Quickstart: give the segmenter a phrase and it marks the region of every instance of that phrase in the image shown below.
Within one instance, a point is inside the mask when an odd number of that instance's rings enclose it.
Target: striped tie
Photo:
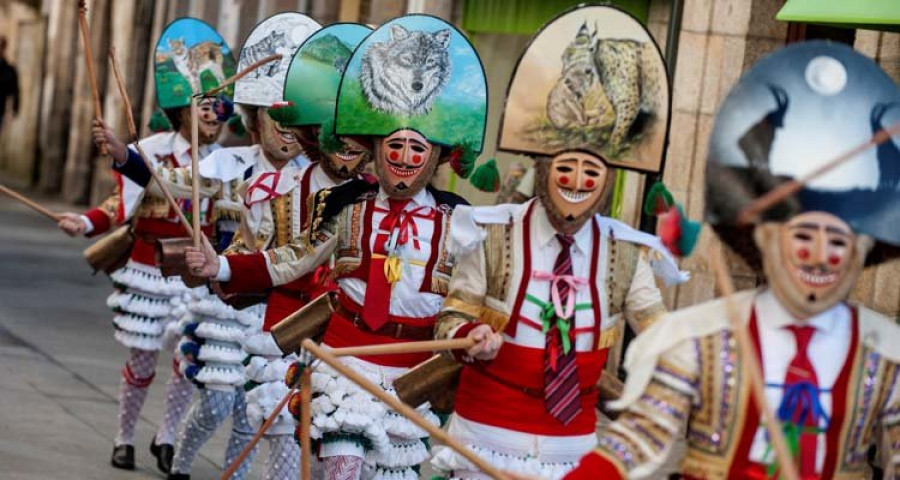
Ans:
[[[574,344],[567,354],[562,347],[559,329],[555,321],[545,335],[545,380],[544,393],[545,403],[548,413],[565,425],[569,423],[581,412],[580,391]],[[570,235],[558,234],[556,236],[562,248],[556,260],[553,272],[555,276],[572,275],[572,262],[570,252],[570,248],[574,240]],[[567,282],[554,282],[557,286],[561,305],[566,303],[571,290]],[[571,321],[575,319],[565,319]]]

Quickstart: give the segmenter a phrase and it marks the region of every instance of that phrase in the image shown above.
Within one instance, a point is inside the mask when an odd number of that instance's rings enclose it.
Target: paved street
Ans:
[[[4,479],[132,479],[163,478],[148,450],[149,443],[162,417],[164,385],[171,372],[169,354],[161,361],[137,430],[135,447],[138,470],[131,472],[113,469],[108,463],[117,424],[117,390],[126,350],[113,339],[110,313],[104,304],[111,287],[104,275],[93,276],[81,253],[90,242],[83,239],[71,239],[57,230],[53,222],[0,195],[0,384],[0,476]],[[230,430],[226,423],[195,464],[193,479],[218,478],[226,432]],[[258,479],[261,461],[257,460],[253,477]],[[56,211],[64,211],[66,206],[50,204]]]

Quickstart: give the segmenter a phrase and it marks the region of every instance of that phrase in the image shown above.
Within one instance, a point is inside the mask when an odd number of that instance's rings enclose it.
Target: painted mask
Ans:
[[[320,143],[320,126],[304,126],[292,128],[306,154],[313,161],[318,162],[322,169],[333,179],[349,179],[358,175],[363,169],[371,156],[370,152],[362,146],[350,140],[343,141],[336,139],[342,146],[339,150],[333,153],[327,153],[322,150]]]
[[[260,145],[270,159],[279,163],[284,163],[299,155],[302,151],[300,144],[298,143],[296,135],[290,130],[283,127],[269,116],[266,109],[257,109],[257,117],[260,134]]]
[[[856,235],[847,223],[835,216],[824,212],[807,212],[795,216],[785,223],[767,223],[757,227],[755,238],[762,255],[766,275],[775,295],[793,316],[799,319],[804,319],[827,310],[847,297],[861,272],[867,255],[873,243],[870,237]]]
[[[382,188],[393,198],[409,198],[415,195],[424,188],[433,176],[438,164],[438,157],[440,153],[440,147],[431,144],[424,136],[413,130],[399,130],[375,143],[376,166],[376,174]]]
[[[599,157],[585,152],[566,152],[549,159],[544,158],[537,161],[537,177],[546,180],[538,182],[537,194],[550,215],[551,222],[558,231],[571,234],[577,232],[586,221],[601,209],[615,175]]]
[[[215,109],[217,99],[209,97],[204,97],[198,102],[199,136],[198,134],[199,142],[202,145],[215,143],[222,129],[224,122],[220,121]],[[184,125],[182,133],[186,139],[191,140],[191,107],[189,106],[182,109],[182,125]]]

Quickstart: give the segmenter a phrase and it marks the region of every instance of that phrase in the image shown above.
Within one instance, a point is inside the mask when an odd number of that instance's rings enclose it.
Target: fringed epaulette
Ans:
[[[309,231],[309,244],[313,245],[317,234],[323,225],[339,214],[347,206],[373,198],[377,194],[379,187],[377,182],[371,182],[366,179],[355,179],[333,187],[322,189],[310,196],[308,205],[310,214]]]
[[[437,205],[447,207],[451,210],[460,205],[469,205],[469,202],[461,196],[451,192],[436,189],[430,186],[427,187],[434,198]]]

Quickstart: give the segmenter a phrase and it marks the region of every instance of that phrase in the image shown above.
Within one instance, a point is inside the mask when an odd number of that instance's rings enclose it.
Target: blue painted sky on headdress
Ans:
[[[157,44],[157,53],[171,54],[167,40],[182,38],[189,48],[200,43],[207,41],[212,41],[223,45],[223,54],[229,55],[231,50],[225,41],[216,30],[206,23],[198,19],[186,17],[178,19],[168,25],[162,34]]]

